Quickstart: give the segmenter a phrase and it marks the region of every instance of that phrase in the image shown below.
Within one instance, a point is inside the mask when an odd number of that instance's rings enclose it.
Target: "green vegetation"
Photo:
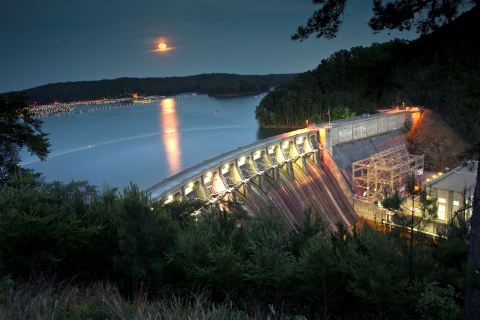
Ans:
[[[467,247],[465,225],[452,225],[448,239],[440,239],[435,243],[417,236],[413,248],[413,281],[409,281],[408,248],[404,239],[396,233],[384,234],[366,227],[352,234],[344,233],[330,234],[314,214],[294,230],[289,229],[275,215],[252,219],[232,203],[230,213],[212,211],[196,218],[189,215],[200,203],[177,203],[166,205],[152,203],[133,185],[120,193],[109,189],[99,192],[85,183],[45,183],[35,175],[23,173],[12,177],[0,192],[0,275],[3,279],[0,297],[0,318],[26,319],[28,314],[45,312],[44,318],[66,319],[71,318],[118,318],[127,314],[133,318],[147,318],[146,314],[158,312],[197,312],[194,308],[202,308],[202,313],[221,312],[215,318],[246,319],[248,315],[256,318],[302,316],[313,319],[344,318],[435,319],[441,317],[454,320],[461,310]],[[195,292],[207,298],[201,303],[195,302]],[[28,308],[20,308],[19,304],[28,300]],[[55,301],[63,307],[54,309]]]
[[[285,83],[293,78],[295,74],[249,75],[219,74],[204,74],[192,76],[180,77],[150,78],[121,78],[110,80],[86,81],[70,82],[49,84],[25,90],[25,94],[33,101],[40,103],[50,103],[56,100],[63,102],[109,98],[116,98],[129,97],[134,93],[139,93],[143,95],[174,95],[184,93],[191,93],[208,94],[212,96],[223,97],[257,94],[268,91],[271,87],[275,87]]]
[[[411,30],[415,28],[417,33],[426,34],[432,32],[456,19],[459,13],[466,8],[474,6],[478,4],[478,0],[458,0],[452,1],[424,0],[420,1],[402,0],[389,0],[385,1],[371,0],[372,16],[368,22],[371,29],[375,32],[386,30]],[[303,41],[314,34],[318,38],[325,38],[330,39],[336,37],[345,18],[346,8],[352,4],[349,0],[312,0],[318,7],[304,25],[298,27],[296,33],[290,37],[294,40]]]
[[[24,148],[41,159],[45,159],[48,154],[50,145],[48,141],[47,136],[41,129],[42,122],[33,114],[25,101],[25,97],[21,94],[6,94],[0,96],[0,184],[6,181],[11,172],[23,170],[17,166],[20,161],[19,155],[19,151]]]
[[[406,182],[405,187],[405,194],[402,196],[398,190],[393,193],[386,196],[381,202],[382,206],[393,213],[392,219],[404,232],[408,233],[409,242],[408,258],[409,264],[409,280],[413,282],[413,247],[417,231],[423,231],[430,223],[436,219],[437,215],[437,209],[436,198],[429,195],[421,186],[420,181],[412,174]]]
[[[166,299],[149,299],[143,291],[138,291],[134,296],[128,297],[121,293],[118,288],[109,283],[101,282],[90,285],[82,285],[64,282],[58,282],[42,277],[19,283],[7,277],[0,280],[0,319],[34,319],[38,320],[63,319],[73,320],[136,319],[166,319],[173,320],[196,319],[229,320],[266,319],[259,311],[250,316],[246,312],[234,309],[232,303],[214,304],[209,297],[202,293],[193,293],[187,298],[176,296]]]
[[[315,121],[327,121],[327,111],[346,107],[357,114],[376,111],[379,106],[399,105],[403,102],[424,105],[438,112],[445,121],[470,141],[477,141],[480,136],[480,64],[479,60],[480,48],[476,32],[480,26],[480,9],[478,5],[454,21],[430,34],[410,42],[397,40],[381,44],[375,44],[370,47],[356,47],[349,50],[340,50],[321,62],[317,69],[301,74],[295,79],[269,93],[262,101],[257,110],[257,118],[262,126],[303,126],[306,120]],[[331,111],[332,120],[340,116]]]
[[[459,159],[465,158],[466,152],[473,147],[467,142],[451,127],[442,120],[439,115],[431,110],[426,109],[421,115],[419,121],[418,126],[409,130],[405,135],[409,151],[414,154],[425,154],[425,169],[436,172],[445,170],[445,168],[455,168],[459,163]]]

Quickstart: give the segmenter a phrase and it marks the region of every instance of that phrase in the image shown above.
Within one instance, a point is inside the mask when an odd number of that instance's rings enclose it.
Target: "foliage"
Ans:
[[[261,102],[256,111],[258,120],[261,126],[304,126],[305,120],[328,121],[327,111],[339,106],[346,106],[356,114],[376,112],[378,107],[412,103],[427,106],[440,114],[442,118],[468,141],[475,142],[480,136],[480,85],[479,62],[480,48],[476,33],[480,19],[480,8],[476,6],[452,22],[430,34],[410,42],[397,40],[365,47],[355,47],[348,50],[340,50],[321,62],[316,69],[301,74],[295,79],[269,93]]]
[[[437,212],[436,199],[430,196],[421,186],[416,176],[412,173],[405,183],[403,195],[398,190],[391,194],[387,194],[381,202],[383,207],[393,213],[392,219],[394,223],[404,231],[408,233],[409,242],[408,257],[409,280],[413,282],[414,262],[414,244],[416,244],[415,236],[421,231],[428,227],[431,222],[435,221]]]
[[[373,0],[373,11],[374,15],[369,22],[370,27],[376,32],[386,29],[393,30],[410,30],[414,25],[417,32],[424,34],[434,31],[443,26],[453,21],[464,8],[472,5],[474,6],[478,4],[478,0],[463,0],[443,1],[440,3],[435,0],[426,0],[413,2],[408,0],[399,0],[389,1],[384,4],[383,1]]]
[[[452,286],[448,285],[444,288],[439,286],[437,282],[426,283],[424,290],[421,294],[416,306],[417,312],[421,315],[421,319],[428,320],[440,320],[459,319],[461,314],[461,310],[455,301],[458,295]]]
[[[0,319],[32,319],[45,320],[50,319],[67,320],[77,320],[90,319],[94,320],[113,319],[143,319],[160,320],[164,319],[175,320],[191,319],[232,320],[265,319],[265,314],[257,312],[250,317],[245,310],[235,309],[231,302],[227,302],[220,304],[212,302],[205,293],[193,293],[186,297],[171,296],[159,299],[148,299],[144,291],[140,291],[130,298],[123,296],[116,287],[111,284],[99,282],[84,286],[75,285],[71,283],[56,282],[50,279],[41,278],[22,282],[4,278],[0,280]],[[273,313],[269,312],[266,315],[271,317]]]
[[[55,100],[66,102],[107,98],[118,98],[129,97],[134,93],[139,93],[143,95],[162,95],[167,96],[185,93],[204,93],[212,96],[223,97],[254,94],[267,91],[272,87],[278,86],[293,78],[295,74],[249,75],[224,74],[218,73],[216,74],[205,74],[181,77],[147,78],[121,78],[109,80],[87,81],[68,82],[48,84],[33,88],[24,91],[29,97],[32,102],[43,103],[51,103]]]
[[[386,3],[380,0],[372,0],[372,6],[373,16],[369,22],[370,27],[376,32],[387,29],[392,30],[410,30],[414,25],[419,33],[425,34],[435,30],[444,25],[453,21],[458,15],[459,9],[463,9],[465,5],[477,5],[479,0],[461,0],[447,1],[425,0],[421,1],[401,0],[386,1]],[[337,34],[343,21],[343,17],[347,6],[347,0],[313,0],[312,2],[320,6],[308,20],[306,25],[298,27],[297,31],[292,37],[293,40],[298,40],[302,41],[308,38],[312,34],[316,34],[316,37],[334,38]]]
[[[267,215],[254,219],[232,203],[230,212],[209,211],[195,218],[188,214],[204,203],[174,203],[166,206],[151,202],[133,185],[120,193],[110,189],[99,191],[85,183],[46,183],[33,174],[15,175],[0,192],[0,277],[7,277],[2,285],[13,286],[0,299],[1,309],[21,315],[15,301],[22,301],[31,289],[32,302],[25,312],[33,312],[42,294],[46,297],[42,305],[49,306],[44,312],[69,312],[64,318],[109,318],[112,313],[142,317],[139,312],[155,312],[166,301],[178,301],[176,312],[191,310],[189,299],[193,292],[204,292],[218,308],[205,307],[211,312],[225,312],[235,320],[260,314],[273,319],[284,315],[323,319],[330,318],[420,318],[424,308],[448,311],[461,309],[465,273],[461,262],[466,260],[466,228],[451,229],[448,237],[436,243],[423,242],[419,244],[419,261],[413,271],[416,282],[405,281],[408,270],[404,248],[405,240],[393,234],[383,234],[366,227],[351,233],[331,234],[312,211],[304,224],[293,229],[288,229],[278,217]],[[72,283],[56,289],[47,284],[48,292],[37,295],[34,288],[21,288],[14,284],[37,280],[43,274],[54,276],[53,283],[65,281]],[[73,292],[86,298],[71,297],[68,303],[60,298]],[[67,307],[53,310],[56,300]],[[427,288],[426,283],[438,282],[438,287]],[[138,291],[149,300],[137,300]]]
[[[24,148],[41,159],[43,160],[48,154],[50,145],[48,141],[47,136],[41,129],[42,122],[32,114],[27,104],[24,96],[20,94],[5,94],[0,96],[0,183],[4,182],[10,173],[20,170],[18,164],[20,160],[18,154],[20,150]]]
[[[312,16],[308,20],[306,25],[298,27],[296,34],[292,35],[292,40],[298,40],[302,41],[308,38],[310,34],[315,33],[317,38],[323,37],[328,38],[334,38],[338,32],[342,21],[342,19],[347,2],[346,0],[313,0],[314,3],[321,5],[320,9],[316,10]]]
[[[412,318],[411,308],[404,308],[412,303],[412,297],[408,294],[415,289],[406,282],[406,269],[401,263],[405,260],[401,255],[401,249],[392,237],[386,236],[380,236],[370,229],[366,229],[346,243],[344,253],[346,258],[341,260],[341,267],[347,280],[348,290],[353,297],[354,307],[356,318],[364,316],[400,319]]]
[[[480,170],[477,170],[476,183],[473,202],[473,210],[472,215],[469,221],[470,228],[468,254],[468,260],[467,279],[465,299],[465,319],[472,320],[476,318],[480,312]],[[480,141],[477,145],[477,155],[480,155]]]

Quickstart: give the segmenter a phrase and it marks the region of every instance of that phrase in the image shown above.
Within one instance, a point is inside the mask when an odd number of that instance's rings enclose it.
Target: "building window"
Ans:
[[[455,201],[457,200],[453,201],[453,206],[457,206],[458,208],[459,204],[459,201]]]
[[[445,220],[445,211],[446,213],[445,205],[439,205],[438,208],[438,217],[436,217],[440,220]]]
[[[438,202],[442,204],[445,204],[446,203],[446,199],[444,198],[438,198]]]

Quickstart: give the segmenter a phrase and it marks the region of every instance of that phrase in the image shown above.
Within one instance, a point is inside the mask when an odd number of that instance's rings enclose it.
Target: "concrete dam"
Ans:
[[[198,210],[193,214],[198,214],[203,210],[211,206],[221,206],[227,201],[238,201],[251,215],[273,214],[281,216],[291,227],[305,221],[306,212],[321,216],[324,222],[334,231],[339,223],[349,227],[359,220],[354,208],[353,191],[344,172],[338,167],[333,155],[334,147],[355,141],[400,131],[410,119],[410,111],[397,111],[357,117],[325,123],[311,125],[307,128],[286,133],[265,139],[240,147],[197,164],[162,181],[144,191],[154,200],[166,203],[174,201],[199,199],[206,203],[205,207]]]

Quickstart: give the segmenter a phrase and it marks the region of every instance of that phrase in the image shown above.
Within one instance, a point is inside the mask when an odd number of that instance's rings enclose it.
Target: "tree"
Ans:
[[[414,175],[412,175],[407,181],[405,188],[405,195],[403,198],[398,191],[390,195],[387,195],[382,201],[382,206],[394,213],[394,221],[397,224],[408,233],[409,237],[408,262],[409,279],[413,282],[413,251],[414,237],[416,232],[424,230],[433,219],[436,218],[436,200],[428,196],[426,192],[419,184]]]
[[[458,318],[460,310],[459,306],[454,302],[457,295],[452,286],[448,285],[444,288],[434,281],[426,284],[423,292],[421,293],[416,306],[417,311],[424,320],[445,320]]]
[[[477,5],[480,1],[476,0],[398,0],[388,1],[384,4],[382,0],[373,0],[372,5],[373,16],[368,23],[374,32],[378,32],[386,29],[391,30],[411,30],[414,26],[417,32],[423,34],[427,34],[452,21],[458,16],[458,11],[462,6],[471,5]],[[310,17],[305,25],[299,26],[296,33],[292,35],[292,39],[303,41],[313,34],[318,38],[334,38],[340,29],[347,4],[347,0],[313,0],[313,3],[320,5],[320,8]]]
[[[477,169],[476,186],[474,194],[473,209],[472,215],[470,221],[470,234],[469,238],[468,261],[469,273],[471,276],[467,281],[465,296],[465,319],[477,319],[480,312],[480,170]],[[480,153],[480,142],[478,147],[479,155]]]
[[[41,160],[45,159],[48,154],[50,145],[46,134],[41,130],[42,121],[34,116],[26,102],[25,96],[19,93],[10,93],[12,94],[0,95],[0,182],[5,182],[9,174],[17,169],[19,161],[19,151],[25,147],[31,154],[38,156]]]

